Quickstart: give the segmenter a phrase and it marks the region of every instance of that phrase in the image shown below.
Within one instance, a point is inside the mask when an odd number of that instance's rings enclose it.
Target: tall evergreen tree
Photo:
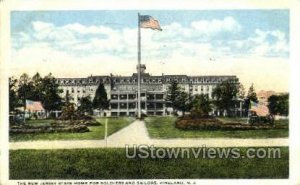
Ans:
[[[179,105],[178,104],[178,100],[177,102],[179,95],[180,97],[181,92],[181,88],[179,86],[178,82],[174,80],[173,80],[168,88],[167,93],[166,99],[167,105],[168,106],[173,108],[174,112],[176,112],[176,109],[177,111]]]
[[[258,102],[257,95],[254,88],[254,87],[253,83],[249,88],[247,96],[247,98],[255,102]]]
[[[249,88],[247,96],[244,102],[244,108],[248,111],[250,107],[250,102],[252,101],[257,103],[258,101],[254,86],[253,83]]]
[[[175,98],[175,102],[174,104],[176,109],[182,111],[184,117],[186,110],[187,112],[190,108],[190,104],[191,106],[190,102],[191,98],[190,98],[189,94],[183,91],[180,91],[178,96]]]
[[[87,96],[80,99],[80,104],[78,108],[78,110],[85,113],[85,112],[91,114],[92,114],[93,110],[93,104],[91,100],[90,96]]]
[[[100,83],[95,93],[95,96],[93,100],[93,108],[96,109],[104,110],[109,108],[109,102],[107,98],[107,93],[106,91],[103,83]]]

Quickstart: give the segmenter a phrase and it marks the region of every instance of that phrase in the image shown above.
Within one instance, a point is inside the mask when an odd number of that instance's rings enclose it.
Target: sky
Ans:
[[[157,31],[149,29],[142,29],[142,63],[146,64],[147,70],[151,75],[172,74],[203,75],[237,75],[241,82],[246,88],[253,83],[256,90],[263,90],[288,91],[289,85],[289,10],[283,10],[163,10],[145,10],[141,11],[129,10],[110,10],[106,11],[12,11],[11,16],[11,42],[12,50],[11,75],[17,76],[25,72],[31,74],[38,72],[44,75],[50,72],[57,77],[86,77],[90,75],[130,75],[135,71],[137,62],[137,13],[144,15],[150,15],[159,21],[162,31]]]

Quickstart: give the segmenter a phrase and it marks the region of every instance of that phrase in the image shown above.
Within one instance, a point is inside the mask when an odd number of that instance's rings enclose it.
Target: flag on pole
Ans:
[[[40,101],[36,101],[26,100],[26,110],[31,112],[44,111],[45,109],[43,107],[41,102]]]
[[[137,60],[138,59],[138,97],[138,117],[140,120],[141,116],[141,28],[150,28],[150,29],[162,31],[162,30],[158,21],[153,18],[152,16],[146,15],[140,15],[138,12],[138,54]]]
[[[250,102],[250,110],[256,112],[257,115],[260,116],[265,116],[269,115],[269,110],[267,106],[251,101]]]
[[[162,31],[162,30],[158,21],[153,18],[152,16],[146,15],[140,15],[139,19],[140,21],[140,27],[143,28],[150,28],[154,30],[157,30]]]

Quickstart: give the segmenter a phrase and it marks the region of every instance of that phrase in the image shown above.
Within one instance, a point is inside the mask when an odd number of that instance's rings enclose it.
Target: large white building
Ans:
[[[105,112],[105,116],[133,116],[137,115],[137,81],[138,83],[137,73],[135,73],[130,76],[116,76],[112,75],[108,76],[90,76],[86,78],[58,78],[57,82],[63,91],[62,96],[65,97],[67,92],[71,95],[71,99],[76,105],[80,105],[80,99],[83,97],[90,96],[93,100],[96,90],[101,82],[103,83],[107,93],[108,98],[110,101],[110,106],[109,110]],[[226,80],[230,80],[232,83],[239,84],[239,79],[235,76],[198,76],[176,75],[167,75],[153,76],[145,72],[145,66],[142,66],[141,79],[141,105],[142,113],[149,115],[164,115],[168,114],[168,111],[165,100],[168,87],[173,80],[177,81],[183,90],[192,95],[201,94],[207,94],[211,99],[212,95],[212,92],[216,85]]]

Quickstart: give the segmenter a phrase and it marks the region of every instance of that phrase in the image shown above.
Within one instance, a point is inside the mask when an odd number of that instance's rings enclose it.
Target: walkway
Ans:
[[[207,147],[251,147],[274,146],[288,146],[288,138],[279,138],[257,139],[250,139],[228,138],[208,138],[186,139],[181,138],[175,139],[150,139],[144,122],[137,120],[128,126],[113,134],[107,138],[107,142],[104,140],[79,140],[57,141],[35,141],[13,142],[10,143],[10,149],[14,150],[21,149],[64,149],[87,148],[94,148],[115,147],[124,148],[125,145],[133,146],[134,144],[139,145],[143,144],[146,145],[153,145],[156,147],[200,147],[205,145]]]
[[[139,120],[137,120],[133,122],[133,123],[117,132],[108,137],[108,146],[111,147],[123,147],[127,144],[147,144],[151,143],[151,140],[148,134],[148,132],[144,122]]]

